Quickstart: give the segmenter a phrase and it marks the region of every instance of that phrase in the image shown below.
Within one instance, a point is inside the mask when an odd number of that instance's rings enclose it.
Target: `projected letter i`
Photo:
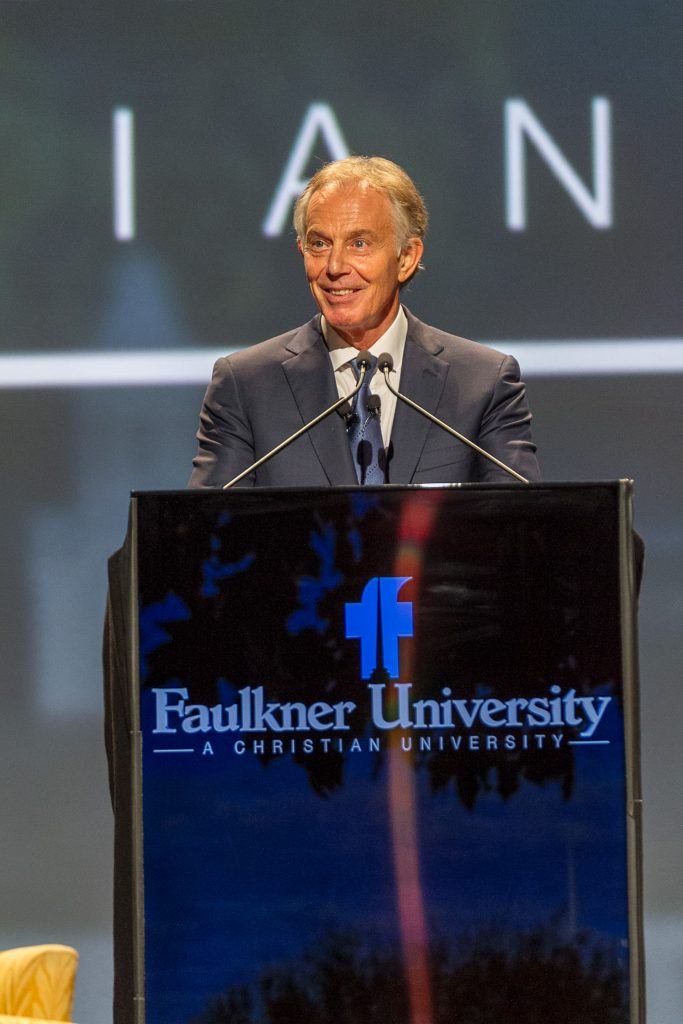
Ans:
[[[120,241],[129,241],[135,238],[135,198],[134,175],[134,116],[132,110],[124,107],[114,109],[112,124],[112,141],[113,155],[112,164],[113,186],[113,228],[115,238]]]

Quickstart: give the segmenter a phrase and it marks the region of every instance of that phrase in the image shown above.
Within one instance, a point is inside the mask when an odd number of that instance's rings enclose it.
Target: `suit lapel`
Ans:
[[[281,364],[304,424],[308,422],[330,405],[338,398],[333,372],[327,348],[319,325],[320,318],[316,317],[302,328],[286,346],[291,355]],[[308,436],[330,484],[334,486],[357,483],[344,422],[340,416],[334,413],[309,432]]]
[[[437,356],[444,347],[426,327],[406,310],[408,328],[402,364],[399,388],[408,397],[431,412],[435,413],[443,391],[448,370],[448,363]],[[417,467],[430,425],[428,420],[397,399],[397,406],[392,432],[393,454],[390,465],[389,482],[395,484],[410,484]]]

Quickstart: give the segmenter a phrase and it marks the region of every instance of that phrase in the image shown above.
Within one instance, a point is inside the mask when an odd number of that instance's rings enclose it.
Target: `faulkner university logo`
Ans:
[[[155,688],[155,735],[205,738],[204,752],[214,753],[208,734],[213,738],[226,733],[234,753],[281,754],[381,750],[381,736],[392,729],[401,731],[403,748],[423,750],[483,750],[558,749],[564,745],[609,745],[609,739],[595,735],[613,698],[605,692],[585,695],[551,682],[545,694],[500,698],[487,686],[476,686],[474,694],[459,694],[457,681],[444,680],[428,698],[419,696],[420,686],[412,681],[400,682],[400,640],[414,636],[413,602],[399,599],[401,590],[411,577],[377,577],[366,581],[359,600],[345,603],[345,638],[360,643],[360,677],[365,683],[365,697],[355,686],[333,703],[325,699],[325,680],[310,679],[311,701],[269,700],[267,683],[260,682],[233,689],[229,702],[210,705],[193,703],[185,686]],[[363,698],[375,735],[356,736]],[[153,753],[179,752],[192,753],[194,748],[166,747]]]
[[[399,638],[413,636],[413,611],[412,602],[398,601],[398,592],[412,577],[374,577],[365,585],[360,602],[345,604],[346,639],[360,639],[361,645],[361,677],[368,680],[376,668],[384,668],[391,679],[399,677]]]

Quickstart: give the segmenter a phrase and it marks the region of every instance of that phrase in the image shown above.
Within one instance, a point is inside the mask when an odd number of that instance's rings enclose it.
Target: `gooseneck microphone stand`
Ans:
[[[245,469],[223,486],[224,490],[232,487],[244,478],[267,462],[276,455],[333,413],[338,410],[358,393],[363,385],[364,380],[371,363],[370,357],[362,353],[356,360],[359,371],[358,381],[350,394],[339,399],[312,420],[304,425],[274,448]]]

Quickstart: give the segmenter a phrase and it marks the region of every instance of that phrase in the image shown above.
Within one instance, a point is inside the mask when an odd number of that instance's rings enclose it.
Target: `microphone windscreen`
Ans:
[[[366,403],[367,410],[371,412],[375,412],[379,410],[381,405],[381,401],[379,395],[371,394]]]
[[[350,401],[347,400],[344,404],[337,409],[338,414],[344,421],[346,429],[349,430],[359,419]]]
[[[393,360],[392,356],[388,353],[384,353],[378,357],[378,368],[381,373],[383,373],[387,370],[392,371],[393,369]]]

